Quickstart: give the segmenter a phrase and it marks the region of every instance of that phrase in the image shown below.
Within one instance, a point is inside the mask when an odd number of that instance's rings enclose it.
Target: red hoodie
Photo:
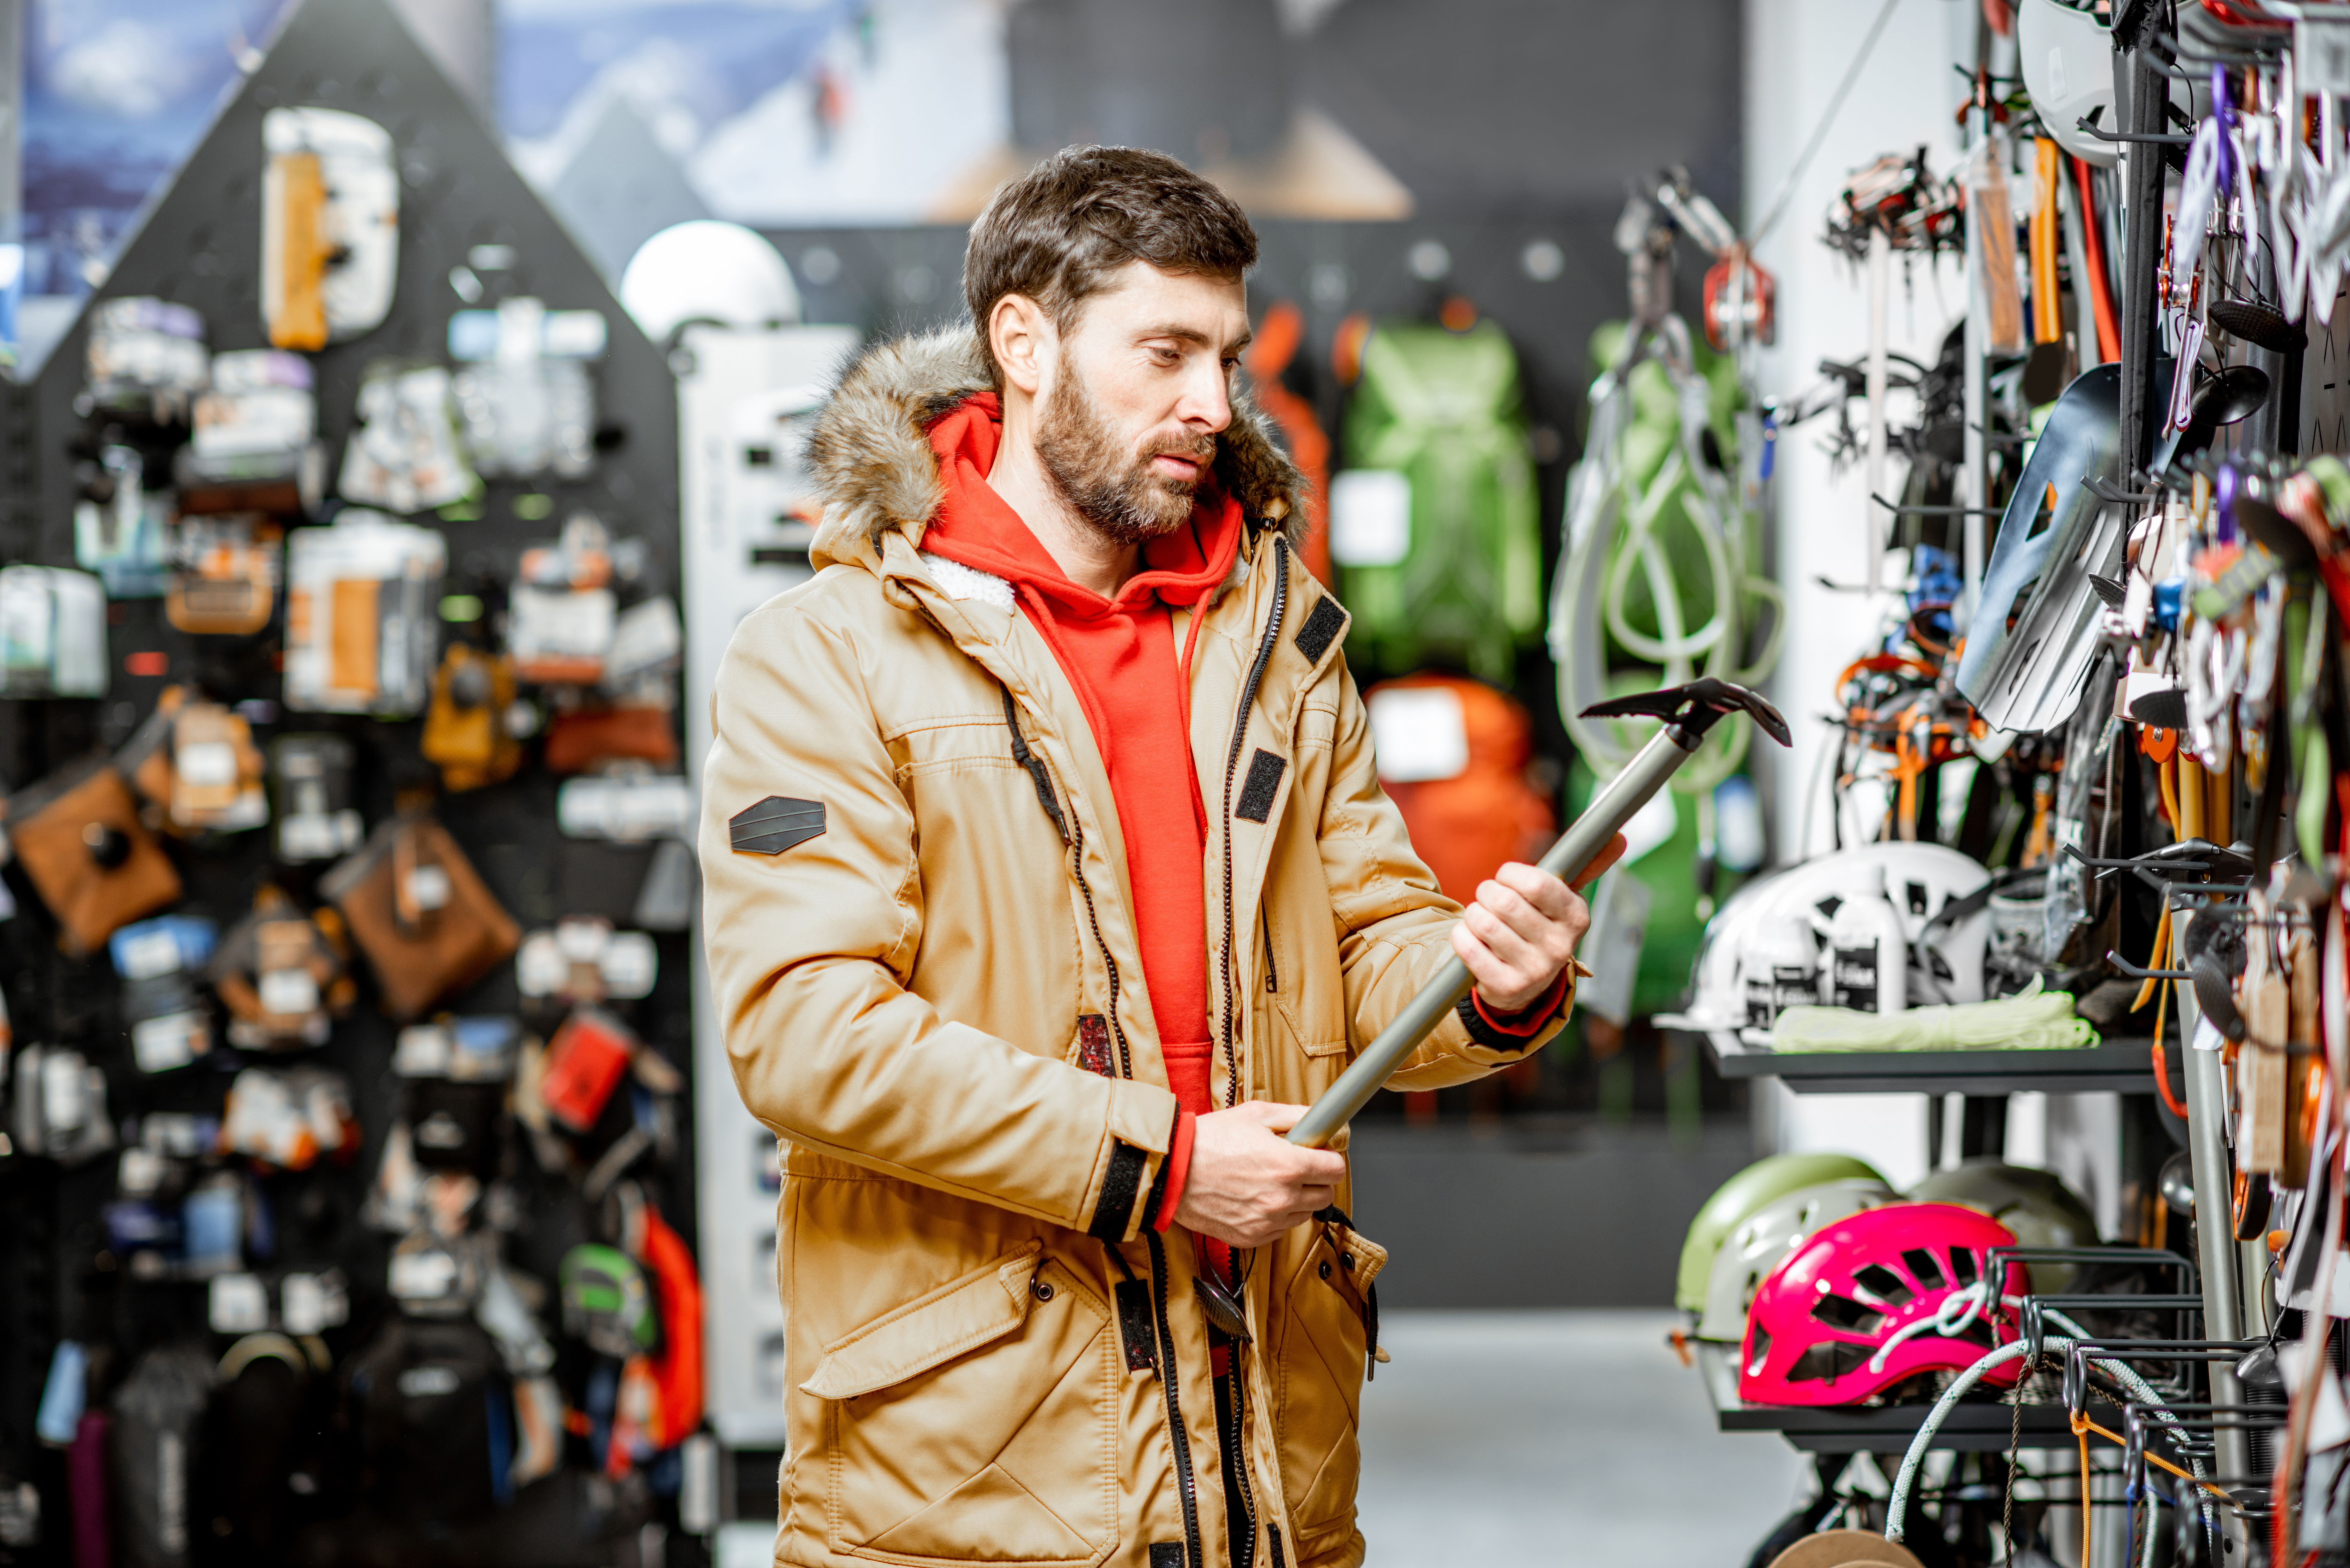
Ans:
[[[1144,546],[1141,569],[1110,599],[1071,582],[1016,513],[987,483],[1002,441],[1001,402],[993,393],[972,396],[930,429],[945,493],[920,548],[1008,581],[1076,692],[1107,771],[1123,833],[1144,975],[1170,1085],[1181,1106],[1157,1221],[1162,1231],[1170,1223],[1187,1177],[1195,1116],[1212,1110],[1203,877],[1207,822],[1188,736],[1188,645],[1179,659],[1170,606],[1195,607],[1230,575],[1245,528],[1241,506],[1208,482],[1201,485],[1190,524]],[[1229,1255],[1221,1242],[1208,1244],[1221,1268]]]

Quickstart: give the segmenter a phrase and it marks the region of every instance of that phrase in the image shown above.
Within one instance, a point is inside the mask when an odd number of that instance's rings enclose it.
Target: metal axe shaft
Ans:
[[[1457,956],[1448,961],[1336,1081],[1312,1105],[1286,1136],[1293,1144],[1321,1147],[1356,1116],[1419,1044],[1471,991],[1473,980]],[[1589,865],[1696,750],[1703,734],[1669,722],[1659,732],[1602,790],[1539,863],[1542,869],[1569,881]]]

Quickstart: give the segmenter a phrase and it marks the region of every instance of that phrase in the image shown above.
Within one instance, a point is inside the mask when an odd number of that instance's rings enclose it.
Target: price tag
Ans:
[[[448,1030],[438,1024],[423,1024],[406,1027],[398,1034],[391,1070],[405,1077],[437,1077],[446,1075],[452,1049]]]
[[[114,945],[113,954],[119,971],[126,980],[143,981],[175,972],[183,966],[183,957],[177,931],[159,922],[125,930]]]
[[[316,1275],[305,1273],[288,1273],[281,1284],[280,1313],[286,1332],[298,1335],[316,1334],[328,1325],[325,1294]]]
[[[186,1065],[209,1046],[204,1019],[195,1013],[179,1012],[139,1021],[131,1025],[130,1032],[135,1063],[143,1073],[161,1073]]]
[[[174,767],[181,780],[192,787],[214,788],[233,785],[237,780],[237,757],[234,747],[228,742],[202,742],[177,747],[174,756]]]
[[[2297,84],[2303,93],[2350,94],[2350,5],[2305,6],[2294,25],[2294,50]]]
[[[525,940],[516,955],[517,986],[525,996],[546,996],[557,993],[569,979],[570,963],[550,932],[538,932]]]
[[[419,865],[409,873],[406,879],[406,891],[417,909],[426,912],[437,910],[448,905],[452,898],[452,885],[448,872],[443,867],[434,865]]]
[[[257,1275],[234,1272],[215,1276],[209,1284],[208,1320],[213,1332],[228,1334],[242,1334],[264,1331],[270,1325],[266,1291]]]
[[[390,1265],[389,1290],[395,1298],[403,1302],[433,1301],[449,1294],[457,1283],[459,1271],[456,1261],[445,1251],[434,1249],[394,1255]]]
[[[600,961],[600,970],[608,995],[625,999],[639,999],[650,994],[658,973],[657,952],[650,934],[631,930],[614,934]]]
[[[1464,713],[1458,693],[1445,687],[1401,687],[1375,691],[1366,701],[1378,771],[1383,781],[1400,783],[1449,779],[1460,775],[1469,764],[1469,750]]]
[[[1332,558],[1343,566],[1383,566],[1401,564],[1410,548],[1411,483],[1408,474],[1393,470],[1357,469],[1341,472],[1333,480],[1328,496]]]
[[[261,1006],[265,1012],[279,1016],[304,1016],[317,1010],[320,1003],[320,994],[316,977],[305,967],[266,971],[259,975],[257,987]]]

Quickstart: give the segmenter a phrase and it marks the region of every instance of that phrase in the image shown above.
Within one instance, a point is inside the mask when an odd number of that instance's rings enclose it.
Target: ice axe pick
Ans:
[[[1586,868],[1698,749],[1706,732],[1724,716],[1743,711],[1782,747],[1792,743],[1788,725],[1775,708],[1757,693],[1729,681],[1707,678],[1679,686],[1605,701],[1584,711],[1586,717],[1654,716],[1667,721],[1662,728],[1597,794],[1539,863],[1542,869],[1569,881]],[[1296,1123],[1286,1137],[1293,1144],[1321,1147],[1353,1118],[1419,1044],[1471,989],[1472,978],[1457,956],[1450,960]]]

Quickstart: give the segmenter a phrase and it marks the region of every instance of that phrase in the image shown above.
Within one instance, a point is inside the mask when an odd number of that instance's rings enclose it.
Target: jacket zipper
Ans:
[[[1082,892],[1095,943],[1103,959],[1107,977],[1108,1001],[1107,1021],[1118,1048],[1121,1077],[1133,1078],[1129,1046],[1117,1011],[1121,979],[1114,956],[1109,953],[1099,924],[1094,897],[1082,871],[1083,836],[1082,826],[1072,811],[1069,815],[1071,833],[1072,872]]]
[[[1231,1419],[1229,1429],[1220,1432],[1228,1490],[1235,1494],[1243,1527],[1239,1539],[1246,1543],[1232,1568],[1251,1568],[1255,1551],[1257,1520],[1242,1435],[1243,1414],[1245,1398],[1245,1380],[1240,1366],[1243,1346],[1234,1345],[1230,1376]]]
[[[1160,1374],[1165,1393],[1170,1443],[1178,1473],[1179,1490],[1191,1568],[1206,1568],[1199,1517],[1196,1479],[1179,1400],[1177,1360],[1168,1307],[1168,1265],[1163,1238],[1156,1230],[1145,1231],[1151,1262],[1156,1326],[1160,1346]]]
[[[1151,1292],[1171,1449],[1175,1466],[1191,1568],[1205,1568],[1198,1515],[1197,1485],[1180,1401],[1174,1342],[1169,1316],[1167,1263],[1163,1240],[1158,1231],[1145,1227],[1144,1232],[1152,1264]],[[1017,723],[1015,705],[1008,688],[1004,688],[1006,724],[1011,731],[1014,758],[1035,780],[1041,803],[1071,848],[1070,870],[1083,896],[1095,944],[1105,964],[1109,995],[1107,1023],[1118,1043],[1122,1077],[1132,1078],[1129,1047],[1118,1016],[1119,971],[1100,929],[1095,899],[1082,869],[1083,826],[1073,807],[1063,813],[1049,782],[1049,765],[1028,747]]]
[[[1221,821],[1223,932],[1220,959],[1222,971],[1222,1035],[1227,1059],[1227,1107],[1240,1103],[1235,961],[1234,859],[1232,837],[1232,793],[1248,721],[1285,616],[1288,567],[1287,542],[1276,533],[1274,537],[1275,576],[1273,602],[1265,628],[1237,706],[1223,784]],[[1241,1346],[1233,1346],[1232,1427],[1224,1439],[1228,1504],[1238,1506],[1250,1552],[1253,1553],[1257,1519],[1241,1437],[1243,1376],[1238,1365]],[[1274,988],[1269,924],[1265,929],[1269,990]],[[1195,1563],[1199,1561],[1195,1530],[1193,1548]]]
[[[1276,572],[1273,603],[1266,628],[1243,690],[1236,712],[1223,784],[1220,833],[1222,836],[1223,940],[1220,954],[1222,1011],[1222,1037],[1227,1057],[1228,1084],[1226,1106],[1240,1104],[1234,966],[1234,861],[1232,838],[1232,793],[1247,723],[1284,617],[1288,570],[1287,542],[1276,533],[1273,539]]]
[[[1269,915],[1261,908],[1261,923],[1263,938],[1266,968],[1265,989],[1270,994],[1277,994],[1279,990],[1279,979],[1274,948],[1270,936]]]
[[[1107,1021],[1118,1044],[1122,1078],[1132,1078],[1129,1045],[1119,1021],[1117,1005],[1121,976],[1102,933],[1093,895],[1082,870],[1083,828],[1073,810],[1065,814],[1051,784],[1049,764],[1028,745],[1017,721],[1015,702],[1007,686],[1003,691],[1006,721],[1011,736],[1014,760],[1032,775],[1041,805],[1071,850],[1070,870],[1085,901],[1093,940],[1106,967],[1109,1000]]]

